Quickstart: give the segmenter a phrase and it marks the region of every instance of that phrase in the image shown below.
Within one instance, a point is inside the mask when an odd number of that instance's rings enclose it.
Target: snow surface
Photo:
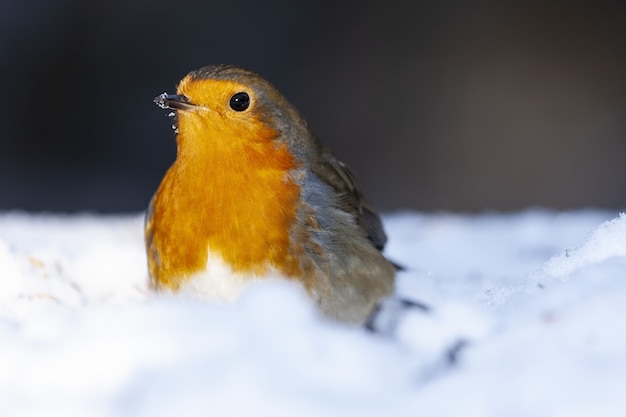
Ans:
[[[429,310],[411,307],[389,322],[382,335],[321,319],[301,289],[291,283],[274,281],[254,284],[233,304],[212,304],[188,298],[153,294],[148,288],[141,215],[128,216],[0,214],[0,416],[295,416],[626,416],[626,216],[597,211],[557,212],[530,210],[522,213],[469,215],[402,213],[386,216],[385,223],[390,239],[386,255],[408,268],[398,276],[397,296],[427,305]]]

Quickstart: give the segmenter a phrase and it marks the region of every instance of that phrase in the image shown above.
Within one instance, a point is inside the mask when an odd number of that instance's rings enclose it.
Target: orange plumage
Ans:
[[[297,265],[287,252],[289,225],[294,221],[298,187],[284,174],[295,167],[295,162],[285,146],[277,146],[272,142],[277,133],[258,120],[247,120],[244,125],[235,118],[224,124],[221,114],[200,111],[179,113],[178,158],[167,173],[157,192],[154,205],[152,222],[163,226],[153,230],[152,241],[163,262],[156,274],[159,284],[176,290],[182,280],[205,266],[207,259],[207,248],[219,254],[235,271],[262,274],[271,265],[292,275]],[[212,107],[220,100],[227,102],[230,96],[243,88],[234,83],[202,80],[194,81],[184,78],[177,90],[197,103]],[[156,267],[151,264],[151,270],[156,271]]]

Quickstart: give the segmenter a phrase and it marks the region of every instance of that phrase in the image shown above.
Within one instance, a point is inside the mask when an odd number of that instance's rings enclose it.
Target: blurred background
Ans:
[[[626,5],[624,1],[553,2],[519,0],[482,2],[455,0],[411,2],[404,0],[345,2],[312,0],[259,2],[123,0],[0,0],[0,74],[3,102],[0,118],[0,210],[142,212],[176,153],[169,117],[152,103],[153,97],[165,91],[173,92],[178,81],[189,71],[211,63],[237,63],[259,72],[274,83],[300,109],[321,139],[352,167],[370,199],[385,212],[403,209],[464,211],[513,210],[536,206],[559,209],[586,207],[622,209],[626,206]]]

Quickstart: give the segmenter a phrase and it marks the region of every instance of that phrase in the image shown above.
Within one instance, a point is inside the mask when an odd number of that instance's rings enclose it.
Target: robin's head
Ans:
[[[273,85],[254,72],[230,65],[215,65],[201,68],[188,74],[179,84],[176,95],[162,94],[154,99],[155,103],[161,107],[176,110],[179,133],[179,151],[184,151],[188,141],[195,148],[206,144],[197,142],[207,140],[206,135],[211,134],[209,146],[219,146],[221,139],[225,141],[224,145],[237,146],[258,142],[281,141],[286,144],[295,155],[304,156],[302,139],[310,136],[306,123],[295,109],[280,93]]]

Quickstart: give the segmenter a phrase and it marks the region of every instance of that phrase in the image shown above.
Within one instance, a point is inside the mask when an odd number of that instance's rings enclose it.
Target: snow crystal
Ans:
[[[626,214],[621,213],[618,218],[605,222],[598,227],[583,246],[579,248],[566,250],[562,255],[552,258],[546,265],[543,270],[549,275],[556,277],[564,277],[583,267],[596,264],[611,258],[626,257]]]

